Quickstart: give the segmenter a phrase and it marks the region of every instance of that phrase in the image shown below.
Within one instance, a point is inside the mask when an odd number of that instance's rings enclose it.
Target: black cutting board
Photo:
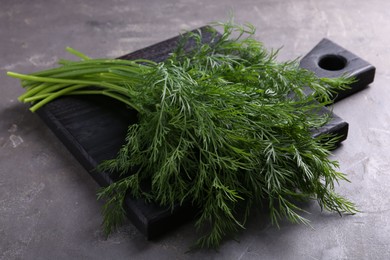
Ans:
[[[102,161],[116,156],[124,140],[127,128],[129,124],[136,122],[138,114],[121,103],[107,97],[99,96],[66,96],[58,99],[46,105],[37,111],[39,115],[48,126],[83,166],[91,176],[101,186],[106,186],[113,182],[113,178],[108,173],[95,171],[96,166]],[[173,210],[153,204],[149,204],[142,200],[127,196],[125,203],[125,208],[129,218],[132,222],[147,238],[151,239],[163,234],[190,219],[196,214],[195,209],[189,205],[176,206]],[[177,45],[178,39],[182,36],[178,36],[119,58],[121,59],[134,59],[143,58],[163,62]],[[348,131],[348,124],[335,114],[331,123],[313,133],[314,136],[326,133],[333,133],[341,136],[340,142],[346,139]],[[206,42],[212,38],[205,27],[199,29],[202,33]],[[187,47],[191,49],[191,43]]]

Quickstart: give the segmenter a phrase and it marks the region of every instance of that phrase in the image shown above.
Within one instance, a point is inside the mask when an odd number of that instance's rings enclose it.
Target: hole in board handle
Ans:
[[[341,70],[345,68],[347,64],[347,60],[343,56],[331,54],[329,55],[325,55],[320,58],[318,64],[319,67],[325,70],[334,71],[336,71]]]

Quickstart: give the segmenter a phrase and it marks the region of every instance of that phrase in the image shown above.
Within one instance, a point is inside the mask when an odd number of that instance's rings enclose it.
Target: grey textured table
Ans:
[[[390,259],[390,253],[390,119],[389,106],[390,57],[389,53],[390,39],[390,2],[386,0],[360,1],[308,1],[304,0],[268,1],[129,1],[122,0],[106,1],[27,1],[3,0],[0,6],[0,77],[1,81],[0,110],[0,259],[237,259]],[[315,203],[307,205],[313,228],[285,223],[278,229],[273,227],[260,215],[248,223],[247,229],[238,236],[238,241],[225,242],[218,252],[212,251],[185,253],[194,238],[192,223],[183,226],[154,241],[147,241],[129,221],[106,241],[102,233],[100,211],[102,204],[95,196],[98,186],[39,118],[27,110],[27,106],[19,103],[16,98],[23,92],[18,82],[5,76],[5,71],[30,72],[54,66],[59,57],[71,57],[63,51],[65,46],[71,46],[93,57],[116,57],[177,35],[178,31],[193,29],[216,20],[225,21],[232,9],[238,22],[250,22],[257,27],[256,37],[270,49],[284,46],[279,56],[280,60],[292,59],[305,54],[323,38],[327,37],[373,64],[377,69],[375,82],[366,89],[336,104],[333,110],[350,124],[348,140],[333,154],[340,163],[340,170],[346,173],[351,183],[342,182],[338,191],[355,202],[362,212],[356,215],[340,217],[336,214],[321,212]]]

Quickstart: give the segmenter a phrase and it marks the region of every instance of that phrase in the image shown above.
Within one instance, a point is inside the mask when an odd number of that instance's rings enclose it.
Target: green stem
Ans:
[[[145,110],[136,105],[121,97],[120,95],[113,93],[105,91],[104,90],[102,94],[115,99],[124,103],[131,107],[140,113],[143,113],[144,111]]]
[[[68,95],[104,95],[115,99],[131,107],[141,113],[144,111],[141,107],[138,106],[126,99],[128,97],[123,97],[122,95],[115,93],[103,90],[79,90],[69,93],[65,94]]]
[[[82,76],[89,74],[91,74],[105,72],[109,71],[109,69],[107,68],[84,68],[80,69],[73,69],[69,71],[64,72],[64,71],[59,72],[61,73],[49,75],[51,76],[49,77],[58,78],[63,78],[70,77],[74,78],[81,75]]]
[[[66,51],[67,51],[72,54],[82,59],[83,60],[90,60],[91,58],[84,54],[70,47],[66,47]]]
[[[24,102],[25,98],[29,97],[36,94],[37,93],[46,88],[49,84],[47,83],[42,83],[36,86],[33,86],[30,88],[24,93],[18,97],[18,100],[22,102]]]
[[[132,60],[134,61],[126,60],[120,60],[98,59],[93,60],[85,60],[81,61],[69,62],[60,67],[46,70],[38,72],[32,73],[29,75],[38,76],[47,76],[59,73],[82,70],[83,69],[97,69],[101,68],[104,69],[116,67],[125,68],[132,68],[137,74],[140,70],[149,69],[150,66],[143,65],[147,63],[142,60]],[[139,64],[138,62],[143,62],[143,64]]]
[[[44,105],[57,98],[68,93],[78,89],[81,87],[85,86],[83,85],[75,85],[72,87],[68,87],[59,91],[48,96],[47,97],[31,107],[30,110],[30,111],[34,112],[38,109]]]
[[[40,95],[43,94],[51,93],[59,90],[68,86],[70,85],[68,84],[64,83],[62,84],[58,84],[50,85],[42,90],[36,93],[34,96],[38,94]],[[30,94],[29,98],[31,96]]]
[[[11,77],[18,78],[24,80],[36,81],[40,82],[61,83],[74,84],[81,85],[79,84],[85,85],[96,86],[105,87],[109,89],[114,90],[123,94],[126,95],[128,94],[129,90],[117,85],[112,84],[107,82],[102,82],[86,80],[75,80],[69,79],[51,78],[35,76],[31,75],[27,75],[11,72],[7,72],[7,75]]]
[[[129,101],[124,97],[119,94],[114,93],[102,90],[77,90],[67,93],[63,93],[60,95],[104,95],[117,100],[131,107],[140,113],[142,113],[144,110],[140,107]],[[24,102],[32,102],[45,99],[57,93],[45,93],[43,94],[36,95],[24,99]],[[37,108],[33,110],[35,111],[39,108]],[[54,98],[58,97],[60,96],[56,96]]]

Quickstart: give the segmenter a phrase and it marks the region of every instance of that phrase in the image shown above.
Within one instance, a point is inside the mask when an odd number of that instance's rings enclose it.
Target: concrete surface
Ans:
[[[139,1],[131,0],[91,1],[2,0],[0,14],[0,213],[0,259],[381,259],[390,259],[390,108],[388,87],[390,80],[390,1],[386,0],[329,0],[325,1],[305,0],[243,0]],[[285,60],[304,55],[325,36],[370,62],[377,67],[376,81],[367,89],[337,104],[333,110],[351,124],[348,140],[333,154],[352,183],[342,183],[338,190],[357,204],[362,213],[341,218],[336,214],[321,212],[315,202],[307,206],[313,214],[306,216],[311,220],[313,228],[284,223],[279,230],[269,225],[268,220],[261,216],[250,221],[248,228],[237,237],[238,241],[226,241],[218,251],[186,252],[195,237],[191,222],[156,241],[146,241],[131,223],[127,223],[116,233],[107,239],[102,236],[100,211],[102,204],[95,196],[98,187],[85,171],[36,115],[29,112],[26,105],[18,103],[17,98],[23,91],[18,82],[5,76],[5,71],[30,72],[53,67],[59,57],[70,58],[64,51],[64,46],[71,46],[93,57],[116,57],[176,35],[182,29],[193,29],[213,21],[226,21],[229,11],[233,11],[238,22],[250,22],[258,28],[256,36],[270,49],[284,46],[278,59]]]

